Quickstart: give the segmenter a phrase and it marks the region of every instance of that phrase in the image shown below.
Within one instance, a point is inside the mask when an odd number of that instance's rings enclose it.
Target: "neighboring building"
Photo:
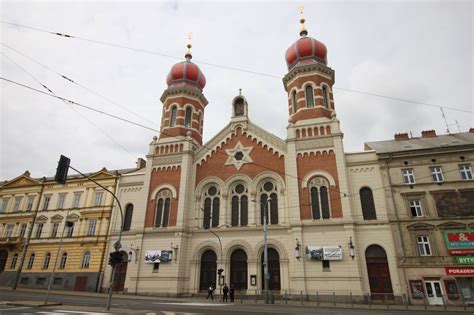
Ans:
[[[421,138],[409,138],[407,134],[396,134],[394,140],[366,143],[366,149],[375,151],[378,157],[380,166],[396,243],[397,264],[400,269],[403,283],[408,286],[411,298],[414,303],[423,303],[422,292],[426,295],[429,304],[443,304],[443,295],[446,303],[462,303],[463,298],[469,302],[474,300],[474,178],[472,167],[474,163],[474,128],[466,133],[436,135],[435,131],[423,131]]]
[[[140,173],[122,177],[118,187],[122,204],[133,204],[133,217],[130,231],[124,231],[124,256],[129,260],[117,267],[117,279],[121,279],[116,288],[131,293],[174,295],[196,294],[218,283],[218,269],[223,269],[224,282],[232,285],[245,294],[254,294],[263,290],[263,214],[267,211],[269,224],[268,241],[269,289],[279,292],[319,294],[358,295],[372,293],[374,298],[392,298],[405,292],[399,281],[394,243],[386,210],[385,191],[377,189],[383,185],[375,152],[346,154],[343,149],[341,131],[333,97],[334,71],[328,65],[325,45],[309,36],[304,27],[297,41],[286,51],[288,71],[282,81],[288,96],[288,103],[279,105],[289,111],[288,138],[282,139],[264,130],[249,120],[247,99],[240,93],[231,101],[232,115],[227,126],[203,145],[204,112],[208,102],[203,93],[206,80],[198,66],[191,62],[191,51],[186,54],[186,60],[173,66],[167,78],[168,87],[162,95],[163,109],[160,135],[151,142],[144,175]],[[114,214],[109,252],[121,225]],[[107,267],[104,284],[109,282],[111,267]]]
[[[65,185],[56,183],[53,178],[32,179],[27,171],[25,174],[5,183],[0,186],[0,202],[2,206],[0,214],[0,234],[2,238],[0,253],[4,259],[0,282],[2,286],[13,286],[22,253],[23,246],[28,230],[25,233],[25,225],[29,229],[34,221],[30,243],[19,282],[19,287],[46,288],[57,258],[57,268],[53,283],[53,289],[60,289],[86,291],[96,291],[100,284],[108,235],[109,220],[114,198],[103,189],[90,180],[79,175],[69,176]],[[114,193],[121,172],[109,171],[105,169],[87,175]],[[62,249],[58,251],[59,240],[63,234]]]

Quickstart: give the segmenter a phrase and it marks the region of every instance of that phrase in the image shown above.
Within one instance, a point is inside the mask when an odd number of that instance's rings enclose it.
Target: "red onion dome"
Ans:
[[[321,63],[327,66],[327,49],[325,45],[321,42],[311,37],[307,36],[308,32],[304,29],[300,32],[301,38],[299,39],[287,49],[285,57],[287,64],[289,70],[298,65],[301,65],[313,63]]]
[[[190,53],[187,52],[185,61],[175,64],[171,69],[167,76],[166,82],[168,86],[191,86],[199,88],[201,90],[205,87],[206,83],[205,77],[201,71],[198,66],[190,61],[192,57]]]

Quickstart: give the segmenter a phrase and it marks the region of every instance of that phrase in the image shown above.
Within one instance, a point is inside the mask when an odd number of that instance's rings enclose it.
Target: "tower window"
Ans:
[[[297,104],[297,98],[296,91],[294,91],[292,95],[293,111],[293,113],[296,113],[298,109]]]
[[[192,115],[192,111],[191,107],[187,107],[186,109],[185,116],[185,126],[186,128],[190,128],[191,127]]]
[[[176,106],[174,106],[171,108],[170,121],[169,126],[172,127],[174,127],[176,123],[176,118],[177,110]]]
[[[329,108],[329,104],[328,91],[327,87],[324,84],[322,87],[323,101],[323,105],[325,108]]]
[[[244,100],[241,98],[237,98],[234,103],[234,112],[235,116],[240,116],[244,115]]]
[[[167,190],[162,190],[164,191],[160,191],[155,199],[156,200],[155,219],[155,227],[166,227],[168,226],[170,207],[171,199],[171,195],[172,197],[171,191]]]
[[[311,85],[307,85],[305,89],[306,97],[307,108],[313,108],[314,106],[314,104],[313,89]]]

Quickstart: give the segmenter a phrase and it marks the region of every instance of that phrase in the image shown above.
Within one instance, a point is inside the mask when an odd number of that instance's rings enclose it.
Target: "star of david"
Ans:
[[[233,149],[227,149],[225,150],[229,157],[226,162],[225,165],[234,165],[238,171],[239,169],[240,171],[241,166],[247,163],[253,163],[253,161],[250,156],[250,153],[253,148],[254,147],[245,147],[241,144],[240,140]]]

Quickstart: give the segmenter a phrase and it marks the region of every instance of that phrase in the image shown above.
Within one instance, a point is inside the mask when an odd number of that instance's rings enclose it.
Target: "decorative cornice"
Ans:
[[[208,101],[202,93],[202,92],[195,88],[190,87],[186,86],[172,86],[174,87],[170,87],[165,90],[160,98],[161,102],[163,102],[164,103],[166,99],[170,97],[177,96],[180,94],[186,94],[198,99],[205,107],[208,103]]]
[[[333,137],[326,137],[328,138],[324,138],[318,139],[313,138],[306,140],[298,140],[296,143],[296,149],[297,151],[302,150],[307,150],[321,148],[325,148],[332,147],[334,146],[334,142]]]
[[[284,76],[282,80],[286,91],[287,91],[287,84],[297,76],[306,73],[314,71],[320,72],[322,74],[329,75],[332,81],[335,79],[334,74],[335,74],[334,70],[328,67],[318,63],[314,64],[302,65],[294,67],[291,71]]]

